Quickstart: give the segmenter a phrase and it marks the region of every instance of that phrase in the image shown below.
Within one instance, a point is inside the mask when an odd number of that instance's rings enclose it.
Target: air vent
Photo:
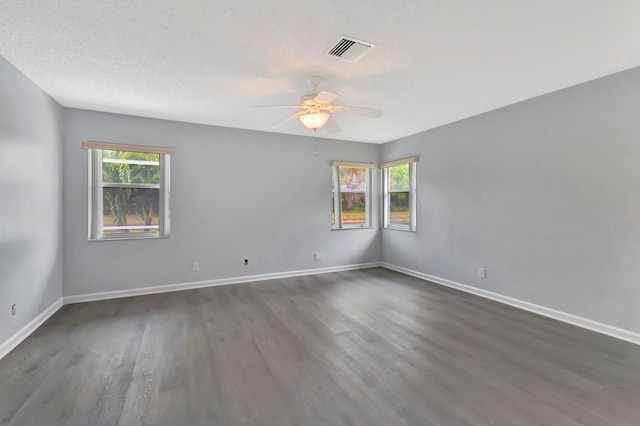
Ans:
[[[375,44],[367,42],[344,36],[341,36],[328,50],[326,54],[330,56],[339,58],[345,61],[352,63],[356,62],[376,47]]]

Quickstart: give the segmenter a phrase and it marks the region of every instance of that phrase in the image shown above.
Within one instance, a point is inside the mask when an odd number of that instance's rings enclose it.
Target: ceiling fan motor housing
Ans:
[[[305,93],[301,96],[300,101],[301,104],[308,103],[317,103],[314,101],[315,97],[319,94],[319,91],[315,90],[314,91],[310,91]]]

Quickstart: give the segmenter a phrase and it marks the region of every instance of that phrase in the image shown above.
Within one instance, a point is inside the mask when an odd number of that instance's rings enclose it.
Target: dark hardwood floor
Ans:
[[[0,363],[0,424],[7,425],[354,425],[640,425],[640,347],[384,269],[364,270],[275,280],[65,306]]]

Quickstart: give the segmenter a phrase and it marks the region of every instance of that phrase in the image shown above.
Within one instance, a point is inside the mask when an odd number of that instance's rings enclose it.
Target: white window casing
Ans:
[[[101,142],[83,142],[82,148],[88,150],[88,237],[90,241],[101,240],[107,240],[169,237],[170,231],[170,157],[173,153],[173,148],[122,144],[116,144]],[[103,220],[105,189],[111,189],[118,188],[137,190],[158,190],[158,223],[149,225],[148,223],[120,226],[105,226]],[[146,167],[159,167],[159,178],[156,183],[116,182],[103,182],[103,163],[119,164]],[[116,151],[127,153],[137,153],[158,154],[158,161],[148,161],[135,159],[103,158],[103,150]]]
[[[371,170],[376,167],[375,163],[350,162],[342,161],[332,161],[333,201],[333,229],[346,229],[371,228]],[[343,210],[343,197],[352,194],[357,200],[358,204],[361,204],[358,195],[362,195],[364,198],[363,208],[364,218],[346,219]],[[341,169],[349,169],[364,169],[364,187],[350,188],[345,184],[341,184]]]
[[[416,232],[417,227],[417,209],[416,166],[418,159],[416,156],[407,158],[383,163],[379,166],[383,171],[383,228]],[[408,197],[408,219],[399,219],[392,214],[392,195],[401,193],[407,193]],[[394,167],[408,165],[408,187],[401,189],[393,189],[391,183],[391,172]]]

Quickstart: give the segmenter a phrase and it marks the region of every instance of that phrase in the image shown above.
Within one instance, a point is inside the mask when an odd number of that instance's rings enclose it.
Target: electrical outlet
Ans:
[[[16,305],[15,303],[11,305],[11,310],[12,316],[15,316],[16,314]]]
[[[314,260],[317,261],[319,260],[319,253],[314,253]]]
[[[194,272],[198,272],[199,270],[199,263],[197,262],[193,262],[192,267],[192,271]]]
[[[248,259],[244,259],[244,265],[248,265],[249,261]]]
[[[479,268],[478,271],[478,276],[481,278],[486,278],[486,269],[484,268]]]

